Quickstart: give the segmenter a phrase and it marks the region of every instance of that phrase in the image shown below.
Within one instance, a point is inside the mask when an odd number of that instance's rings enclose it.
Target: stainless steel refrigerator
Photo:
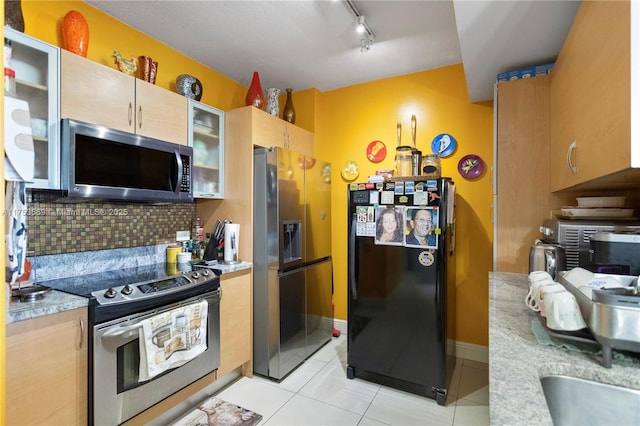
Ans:
[[[348,213],[348,337],[347,378],[357,377],[425,396],[444,404],[455,360],[453,354],[447,355],[447,324],[454,316],[448,305],[448,298],[453,297],[452,288],[447,287],[447,261],[452,253],[453,195],[454,188],[449,178],[421,181],[405,181],[353,184],[349,185]]]
[[[279,381],[331,339],[333,327],[333,311],[332,304],[333,282],[331,255],[331,219],[330,164],[283,148],[256,148],[254,152],[254,212],[253,295],[254,299],[253,360],[254,372]]]

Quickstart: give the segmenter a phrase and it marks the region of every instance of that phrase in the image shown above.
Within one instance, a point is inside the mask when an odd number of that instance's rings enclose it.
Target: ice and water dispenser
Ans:
[[[282,262],[285,264],[302,260],[302,222],[299,220],[282,221],[282,236],[283,240],[282,249]]]

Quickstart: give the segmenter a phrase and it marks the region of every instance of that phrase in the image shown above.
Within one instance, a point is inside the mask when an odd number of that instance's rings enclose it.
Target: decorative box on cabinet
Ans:
[[[610,2],[597,1],[581,3],[569,33],[559,54],[551,75],[550,96],[550,127],[551,145],[550,158],[552,191],[567,189],[588,189],[588,184],[596,188],[604,176],[607,181],[616,173],[623,183],[632,166],[631,113],[631,79],[640,77],[631,74],[631,27],[639,23],[632,24],[630,16],[630,1]]]
[[[188,98],[118,71],[69,52],[61,50],[61,118],[69,118],[92,123],[115,129],[143,135],[170,142],[186,145],[188,138]]]
[[[28,187],[46,189],[60,189],[59,148],[59,109],[58,105],[59,93],[59,80],[58,76],[60,49],[5,26],[4,31],[5,38],[11,41],[12,51],[11,68],[15,70],[16,92],[17,98],[28,101],[31,119],[43,119],[47,121],[47,130],[46,135],[33,135],[35,155],[34,181]]]
[[[220,110],[189,99],[189,129],[188,133],[189,137],[188,144],[194,149],[194,162],[192,174],[194,198],[224,198],[224,112]]]
[[[12,425],[87,425],[88,350],[87,309],[81,308],[8,324],[6,332],[6,423]]]

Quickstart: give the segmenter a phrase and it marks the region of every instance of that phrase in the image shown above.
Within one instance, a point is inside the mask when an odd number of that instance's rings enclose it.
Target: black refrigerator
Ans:
[[[402,180],[371,183],[353,183],[348,186],[349,235],[348,244],[348,345],[347,378],[360,378],[431,398],[444,406],[456,356],[447,352],[447,323],[454,315],[447,302],[452,293],[447,284],[447,260],[453,252],[454,219],[453,214],[454,184],[448,177],[430,180]]]

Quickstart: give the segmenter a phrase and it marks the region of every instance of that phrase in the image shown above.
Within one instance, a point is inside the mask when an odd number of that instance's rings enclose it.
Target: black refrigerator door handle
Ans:
[[[348,267],[349,269],[349,278],[351,289],[351,295],[354,300],[357,300],[357,290],[355,268],[355,260],[356,256],[355,249],[356,225],[357,215],[354,213],[352,216],[351,229],[349,237],[348,249],[349,257]]]

